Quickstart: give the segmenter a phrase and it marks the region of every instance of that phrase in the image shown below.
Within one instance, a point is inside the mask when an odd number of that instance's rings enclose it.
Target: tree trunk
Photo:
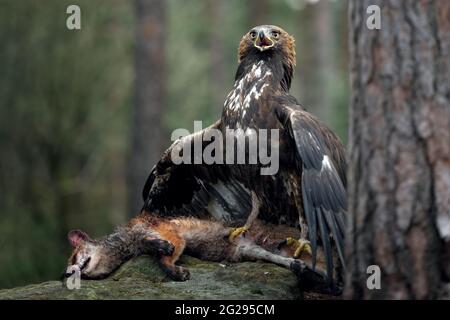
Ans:
[[[166,2],[157,0],[135,0],[136,15],[135,48],[135,90],[131,132],[132,142],[130,153],[128,176],[129,207],[131,216],[135,215],[141,208],[143,204],[141,194],[145,181],[152,167],[159,159],[162,147],[163,135],[163,128],[161,122],[166,88],[164,40],[166,36],[165,31]]]
[[[349,202],[349,230],[347,246],[348,268],[346,295],[351,298],[409,299],[442,298],[448,297],[449,286],[450,192],[450,1],[354,0],[349,6],[352,98],[350,115]],[[366,26],[368,5],[377,4],[381,9],[381,30],[369,30]],[[369,290],[366,285],[368,265],[378,265],[381,270],[381,290]]]

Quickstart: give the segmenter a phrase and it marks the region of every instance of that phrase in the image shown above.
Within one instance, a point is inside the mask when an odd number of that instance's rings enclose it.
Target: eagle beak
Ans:
[[[267,50],[268,49],[274,46],[274,42],[271,38],[266,36],[264,32],[265,31],[260,31],[253,45],[261,51]]]

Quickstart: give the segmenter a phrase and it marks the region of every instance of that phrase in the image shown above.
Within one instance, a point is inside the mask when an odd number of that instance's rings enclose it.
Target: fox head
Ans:
[[[73,249],[72,253],[68,261],[68,266],[64,275],[68,277],[73,274],[75,268],[79,270],[82,278],[87,279],[100,279],[105,277],[117,268],[122,262],[120,259],[114,259],[114,254],[111,254],[110,250],[100,241],[91,239],[86,233],[80,230],[73,230],[68,233],[68,239]]]
[[[168,241],[161,239],[158,232],[150,225],[146,221],[142,222],[139,221],[124,227],[119,227],[112,233],[98,240],[91,239],[86,233],[80,230],[73,230],[68,233],[68,240],[73,248],[73,250],[68,261],[68,265],[63,275],[65,277],[69,277],[75,273],[79,273],[83,279],[101,279],[106,277],[118,268],[122,264],[132,258],[142,254],[157,255],[171,255],[174,251],[174,245]]]

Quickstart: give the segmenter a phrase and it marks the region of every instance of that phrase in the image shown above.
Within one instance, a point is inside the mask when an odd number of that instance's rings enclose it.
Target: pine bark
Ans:
[[[136,21],[135,40],[135,81],[134,104],[132,118],[131,136],[132,140],[130,154],[128,174],[129,215],[134,216],[141,208],[143,204],[141,193],[146,179],[151,169],[160,157],[162,146],[164,128],[162,126],[162,116],[165,102],[166,84],[165,51],[165,39],[166,1],[152,0],[135,0]]]
[[[355,0],[350,2],[349,11],[352,97],[350,117],[349,176],[349,230],[347,241],[348,271],[346,293],[348,298],[410,299],[449,298],[450,197],[450,1],[442,0],[405,1],[401,0]],[[370,30],[366,27],[367,7],[374,4],[381,8],[381,30]],[[366,285],[368,265],[378,265],[381,269],[381,290],[369,290]]]

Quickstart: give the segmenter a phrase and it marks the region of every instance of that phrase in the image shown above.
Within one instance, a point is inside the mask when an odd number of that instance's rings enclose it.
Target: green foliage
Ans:
[[[212,36],[213,31],[208,28],[211,23],[208,16],[208,1],[190,1],[170,0],[168,14],[167,62],[168,66],[168,109],[164,117],[165,123],[169,130],[181,127],[193,131],[193,120],[202,120],[205,127],[218,119],[222,105],[216,106],[213,102],[213,93],[211,89],[212,62],[213,58],[210,51],[211,41],[221,41],[223,48],[220,59],[226,67],[224,71],[224,80],[226,85],[217,94],[225,99],[232,87],[237,61],[237,46],[241,35],[247,31],[249,27],[246,23],[246,10],[239,10],[242,5],[242,1],[227,1],[222,4],[223,25],[221,24],[218,39]]]
[[[119,1],[103,1],[103,5],[89,1],[76,1],[82,9],[82,31],[69,31],[66,27],[66,8],[72,1],[13,1],[3,1],[0,16],[0,58],[4,67],[0,79],[0,135],[2,160],[0,170],[1,195],[0,204],[1,215],[0,240],[2,251],[0,258],[0,287],[8,286],[55,277],[62,269],[69,250],[65,235],[70,227],[80,227],[99,235],[121,220],[115,211],[124,209],[121,202],[113,199],[122,199],[123,187],[113,185],[117,167],[123,166],[127,135],[127,119],[130,107],[125,103],[131,86],[132,13],[130,5]]]

